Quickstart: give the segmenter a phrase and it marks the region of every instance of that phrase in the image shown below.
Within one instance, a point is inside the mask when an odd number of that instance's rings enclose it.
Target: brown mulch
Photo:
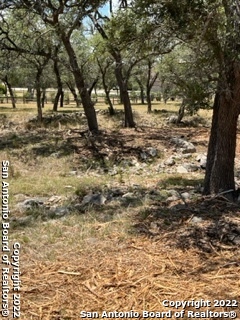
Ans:
[[[209,310],[221,311],[226,310],[230,311],[231,308],[213,308],[214,299],[221,299],[240,300],[240,251],[222,250],[212,253],[203,253],[196,249],[192,248],[184,251],[166,243],[163,238],[151,238],[143,236],[135,236],[124,241],[112,234],[101,245],[97,243],[91,244],[86,248],[78,252],[69,252],[67,258],[59,254],[53,262],[34,261],[31,255],[26,266],[22,268],[21,319],[27,320],[78,319],[82,310],[90,312],[115,311],[127,311],[134,310],[139,312],[143,310],[154,311],[166,311],[170,309],[176,311],[173,307],[167,308],[162,305],[162,300],[182,300],[187,301],[204,299],[212,302]],[[197,309],[188,306],[187,310],[201,311],[205,308]],[[234,310],[240,315],[240,308]]]

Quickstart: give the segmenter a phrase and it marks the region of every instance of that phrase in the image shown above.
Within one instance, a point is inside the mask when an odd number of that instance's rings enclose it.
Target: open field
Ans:
[[[154,103],[152,108],[160,111],[147,114],[147,106],[133,105],[137,129],[126,129],[122,128],[123,116],[121,112],[110,118],[105,112],[107,105],[96,104],[101,133],[95,137],[82,132],[86,131],[86,121],[83,117],[74,122],[70,114],[83,111],[67,105],[40,128],[31,120],[36,114],[36,106],[32,104],[18,105],[16,110],[12,110],[10,104],[0,104],[0,160],[10,160],[9,174],[10,236],[11,244],[20,242],[21,298],[21,320],[59,320],[80,319],[80,311],[98,312],[100,317],[103,311],[112,312],[139,312],[139,318],[143,318],[143,310],[154,312],[168,312],[164,317],[185,319],[200,318],[205,319],[240,318],[240,224],[239,203],[231,203],[221,195],[214,197],[201,197],[204,173],[196,159],[197,155],[206,153],[210,127],[211,111],[202,111],[193,119],[189,117],[179,126],[168,124],[166,118],[178,111],[178,102],[165,105]],[[178,137],[192,143],[196,149],[193,153],[182,153],[171,139]],[[174,305],[163,304],[163,300],[174,301],[189,301],[189,306],[181,307],[177,310]],[[239,163],[240,145],[238,140],[236,163],[236,177],[239,177],[240,167]],[[191,312],[203,312],[207,310],[217,312],[212,318],[209,314],[195,315]],[[49,103],[44,110],[44,116],[50,116],[52,107]],[[155,314],[156,318],[163,318],[165,314]],[[193,301],[201,301],[200,309]],[[216,300],[225,300],[218,307]],[[174,313],[185,309],[181,316]],[[62,113],[70,117],[58,118]]]

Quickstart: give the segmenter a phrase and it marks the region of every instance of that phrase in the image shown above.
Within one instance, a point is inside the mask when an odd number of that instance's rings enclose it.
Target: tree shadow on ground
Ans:
[[[201,252],[210,253],[227,250],[239,250],[240,244],[240,223],[239,212],[240,214],[239,204],[230,202],[222,196],[212,197],[200,197],[196,200],[188,201],[183,200],[171,205],[165,202],[161,202],[143,210],[137,215],[135,227],[136,232],[144,233],[149,236],[154,237],[160,237],[166,241],[169,245],[185,250],[192,248],[198,249]]]

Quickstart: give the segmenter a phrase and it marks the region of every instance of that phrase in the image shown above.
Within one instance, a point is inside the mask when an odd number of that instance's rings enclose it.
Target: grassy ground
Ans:
[[[165,203],[165,197],[159,199],[144,196],[133,202],[129,201],[124,205],[111,203],[104,206],[88,205],[81,214],[77,211],[60,219],[42,219],[41,215],[35,212],[31,213],[35,218],[25,225],[15,225],[11,219],[10,243],[18,241],[21,245],[20,259],[21,279],[21,319],[25,320],[80,319],[80,311],[97,312],[124,312],[136,310],[141,318],[143,310],[173,313],[169,317],[177,319],[175,306],[163,306],[163,300],[176,301],[210,300],[208,310],[219,312],[234,311],[238,313],[235,318],[240,320],[240,308],[235,306],[235,300],[240,301],[240,258],[239,247],[220,243],[217,247],[208,234],[219,229],[209,229],[209,225],[217,225],[226,218],[239,222],[239,209],[219,199],[207,199],[199,197],[188,202],[186,206]],[[36,115],[36,107],[30,104],[20,105],[13,111],[9,105],[0,105],[0,112],[7,117],[1,119],[2,127],[0,145],[0,160],[9,160],[11,164],[9,173],[11,218],[21,218],[27,214],[15,208],[18,201],[27,197],[45,197],[58,196],[67,203],[81,199],[90,192],[105,192],[114,188],[119,188],[128,192],[134,192],[137,187],[144,195],[151,191],[165,192],[166,188],[187,191],[202,184],[204,172],[199,171],[185,175],[156,172],[155,167],[172,154],[170,139],[174,136],[183,136],[191,140],[198,148],[198,152],[206,152],[209,126],[169,126],[164,119],[169,115],[177,113],[178,103],[154,104],[153,109],[161,110],[165,108],[166,112],[147,114],[145,105],[133,105],[138,130],[121,128],[122,114],[111,118],[100,112],[98,116],[102,136],[94,142],[101,152],[109,152],[109,157],[103,161],[93,151],[87,140],[78,133],[87,128],[84,118],[79,124],[40,128],[27,125],[28,120]],[[136,173],[119,169],[118,163],[122,159],[138,158],[140,150],[150,146],[159,149],[158,157],[152,162],[147,163],[146,171]],[[192,216],[201,216],[207,225],[206,229],[192,228]],[[198,309],[191,305],[185,308],[183,319],[193,318],[188,311],[204,311],[205,307]],[[201,111],[198,122],[204,118],[208,124],[211,116],[211,111]],[[230,300],[227,305],[223,303],[220,307],[214,306],[214,300]],[[72,106],[65,106],[60,112],[80,111]],[[116,175],[109,175],[109,170],[114,164],[119,171]],[[51,114],[51,105],[47,105],[43,114]],[[106,109],[105,105],[97,103],[96,108],[100,110]],[[205,250],[203,241],[207,241],[211,250]],[[211,316],[202,314],[201,318],[207,319]],[[214,318],[219,319],[223,317],[216,314]]]

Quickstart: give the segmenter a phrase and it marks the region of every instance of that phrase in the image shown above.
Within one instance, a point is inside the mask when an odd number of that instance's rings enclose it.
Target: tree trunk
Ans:
[[[78,64],[76,55],[72,46],[69,38],[63,33],[62,34],[62,40],[69,57],[69,61],[76,84],[78,90],[81,98],[85,114],[87,119],[89,131],[98,131],[98,126],[96,114],[94,107],[94,103],[92,102],[86,86],[85,85],[83,76]]]
[[[105,90],[106,98],[107,101],[109,106],[108,108],[110,116],[113,116],[115,114],[115,110],[112,103],[110,96],[110,90]]]
[[[6,75],[3,81],[5,82],[5,83],[8,89],[10,96],[12,104],[13,109],[17,108],[16,107],[16,104],[13,90],[11,85],[9,81],[8,82],[8,78]]]
[[[151,113],[152,111],[152,105],[151,96],[151,92],[148,88],[147,90],[147,101],[148,109],[148,113]]]
[[[99,77],[97,77],[93,82],[88,90],[88,92],[91,98],[91,95],[94,88],[96,88],[97,83],[99,79]]]
[[[63,93],[63,87],[60,74],[57,58],[56,60],[55,58],[53,67],[57,83],[58,88],[57,91],[54,101],[53,107],[53,111],[56,112],[57,112],[58,108],[58,105],[60,97],[62,97]]]
[[[65,91],[61,90],[60,97],[60,107],[62,108],[64,104],[64,92]]]
[[[178,113],[178,117],[176,123],[177,124],[179,124],[182,120],[184,116],[185,112],[186,102],[184,98],[180,106]]]
[[[57,112],[58,108],[58,105],[62,90],[59,88],[58,89],[54,99],[53,110],[55,112]]]
[[[134,128],[136,125],[133,118],[133,114],[127,86],[127,82],[126,80],[124,81],[122,73],[122,61],[120,56],[118,55],[117,60],[115,56],[116,64],[115,73],[119,88],[120,92],[120,96],[122,100],[124,106],[125,116],[125,127],[127,127]]]
[[[81,106],[81,101],[79,99],[75,89],[74,86],[73,86],[68,82],[66,83],[74,98],[75,103],[76,101],[76,106],[79,107]]]
[[[114,115],[115,113],[115,112],[110,96],[110,90],[106,83],[106,72],[104,72],[103,68],[102,70],[100,65],[101,64],[99,64],[102,76],[102,82],[106,97],[107,102],[109,106],[108,108],[110,116]]]
[[[40,87],[37,87],[36,85],[36,91],[37,105],[38,115],[38,119],[39,123],[42,123],[42,112],[41,97],[41,91]]]
[[[152,75],[153,61],[152,62],[149,58],[148,63],[147,81],[146,87],[147,97],[148,109],[148,113],[151,113],[152,111],[151,91],[153,86],[157,79],[159,74],[159,72],[157,72],[153,77]]]
[[[234,163],[236,146],[237,130],[237,122],[240,111],[240,65],[233,63],[227,75],[227,80],[224,78],[219,86],[218,91],[215,97],[214,108],[211,133],[208,150],[208,154],[204,188],[204,194],[212,194],[230,190],[235,190],[234,171]]]
[[[144,87],[139,78],[135,77],[135,79],[139,86],[140,92],[141,104],[145,104],[144,93]]]
[[[42,123],[42,112],[41,95],[41,86],[40,82],[42,73],[42,68],[38,68],[37,74],[36,77],[35,85],[36,93],[37,106],[38,118],[38,122],[41,123]]]
[[[46,89],[44,89],[42,90],[41,99],[41,106],[43,109],[45,105],[46,93]]]

